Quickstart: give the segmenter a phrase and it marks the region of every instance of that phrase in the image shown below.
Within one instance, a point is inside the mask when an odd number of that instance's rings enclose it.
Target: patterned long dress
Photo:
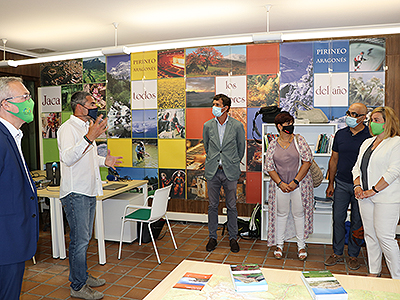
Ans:
[[[309,235],[313,232],[313,214],[314,192],[312,177],[309,171],[304,178],[300,181],[299,185],[304,211],[305,220],[304,225],[304,237],[307,239]],[[268,220],[268,231],[267,240],[268,246],[276,245],[277,213],[276,189],[278,188],[276,183],[271,179],[269,183],[268,204],[268,211],[269,215]],[[300,155],[301,160],[311,162],[313,158],[312,153],[304,137],[298,134],[294,140],[296,148]],[[270,141],[266,154],[264,172],[267,176],[269,171],[276,171],[275,164],[273,158],[274,154],[277,149],[277,139]],[[296,236],[293,216],[290,210],[285,233],[285,240],[290,239]]]

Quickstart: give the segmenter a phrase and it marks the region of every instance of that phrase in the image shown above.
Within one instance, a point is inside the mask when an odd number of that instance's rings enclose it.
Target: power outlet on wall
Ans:
[[[227,209],[225,206],[222,210],[223,215],[224,214],[227,214]]]

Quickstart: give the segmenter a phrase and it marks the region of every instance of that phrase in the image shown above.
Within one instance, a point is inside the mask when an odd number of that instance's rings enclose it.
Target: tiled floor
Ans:
[[[88,263],[89,271],[92,275],[106,279],[106,285],[95,289],[102,291],[105,295],[104,299],[142,299],[184,259],[230,264],[235,263],[256,263],[263,267],[294,270],[328,269],[335,273],[361,275],[367,275],[366,258],[365,248],[362,249],[359,258],[362,265],[359,270],[353,271],[348,268],[346,261],[331,267],[325,267],[323,262],[332,252],[330,245],[308,244],[308,257],[305,262],[298,260],[296,254],[297,248],[295,243],[286,243],[284,251],[284,259],[278,260],[273,257],[273,247],[268,247],[265,241],[239,239],[241,251],[235,254],[230,252],[228,236],[219,237],[217,248],[212,253],[204,251],[208,238],[208,232],[207,225],[190,223],[186,224],[172,222],[173,230],[179,249],[174,249],[172,241],[168,232],[162,239],[157,241],[157,246],[163,263],[158,265],[151,243],[139,246],[137,242],[130,244],[124,244],[121,261],[117,259],[118,251],[118,242],[106,242],[107,263],[103,265],[98,265],[97,241],[92,239],[88,251]],[[53,259],[51,255],[51,237],[49,231],[41,231],[38,249],[36,256],[37,264],[33,265],[32,261],[27,261],[21,297],[22,300],[51,299],[76,299],[70,297],[68,277],[69,272],[68,260]],[[381,276],[390,277],[386,265]],[[68,235],[65,236],[68,243],[69,241]]]

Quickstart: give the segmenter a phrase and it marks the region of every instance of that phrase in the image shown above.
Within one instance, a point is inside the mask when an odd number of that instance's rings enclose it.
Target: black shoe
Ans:
[[[240,249],[239,245],[236,240],[237,239],[232,239],[231,238],[230,243],[231,252],[236,253],[240,251]]]
[[[206,250],[209,252],[214,250],[216,248],[217,244],[217,240],[213,238],[210,238],[206,246]]]

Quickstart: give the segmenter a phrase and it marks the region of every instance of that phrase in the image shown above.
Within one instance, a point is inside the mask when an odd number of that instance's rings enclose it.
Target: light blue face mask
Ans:
[[[222,114],[222,109],[221,107],[213,106],[212,108],[212,112],[215,117],[219,117],[222,116],[223,112]]]
[[[346,117],[345,121],[346,125],[347,125],[352,128],[356,127],[358,125],[357,120],[358,119],[353,117],[347,116]]]

